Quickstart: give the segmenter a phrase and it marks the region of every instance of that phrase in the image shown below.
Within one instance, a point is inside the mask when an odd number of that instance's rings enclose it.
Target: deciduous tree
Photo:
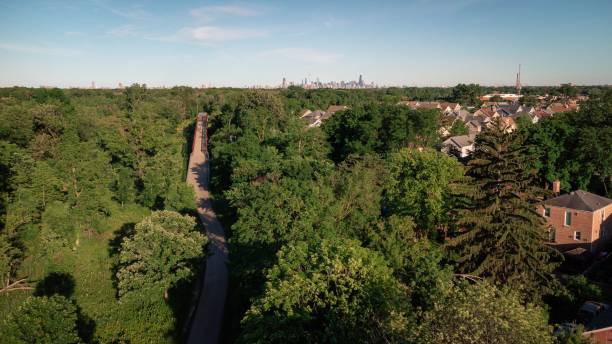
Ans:
[[[408,307],[407,291],[393,278],[381,255],[359,246],[357,242],[349,240],[325,240],[308,243],[300,242],[284,247],[278,254],[278,262],[268,273],[265,292],[254,303],[242,321],[244,329],[242,341],[252,343],[309,343],[332,342],[377,343],[392,342],[402,340],[410,334],[412,318]]]
[[[76,306],[70,301],[62,296],[56,295],[49,297],[29,297],[24,303],[5,318],[0,329],[0,336],[3,342],[10,343],[64,343],[69,344],[82,342],[77,333],[77,317]]]
[[[134,235],[125,239],[121,245],[117,275],[119,294],[122,295],[141,288],[156,288],[166,291],[181,280],[189,278],[194,274],[195,266],[204,254],[203,247],[207,243],[207,238],[196,230],[195,218],[170,211],[157,211],[136,225]]]

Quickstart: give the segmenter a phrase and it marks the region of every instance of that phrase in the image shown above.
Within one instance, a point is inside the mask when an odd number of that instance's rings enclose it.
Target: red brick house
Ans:
[[[612,200],[598,195],[579,190],[544,201],[537,209],[546,219],[551,228],[550,237],[550,242],[561,251],[565,251],[580,247],[592,252],[596,252],[602,249],[605,243],[612,241]]]
[[[589,331],[583,332],[583,335],[591,340],[594,344],[608,344],[612,343],[612,326],[608,326],[610,327],[601,328]]]

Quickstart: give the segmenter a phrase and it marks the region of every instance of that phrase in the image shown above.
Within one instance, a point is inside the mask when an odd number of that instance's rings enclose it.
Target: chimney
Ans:
[[[558,195],[560,192],[560,180],[557,179],[553,181],[552,186],[552,190],[554,194]]]

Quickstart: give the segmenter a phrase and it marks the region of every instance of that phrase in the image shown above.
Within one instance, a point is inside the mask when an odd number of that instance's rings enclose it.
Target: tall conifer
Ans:
[[[533,157],[525,153],[526,148],[520,136],[509,132],[508,128],[500,119],[492,121],[489,127],[476,138],[475,150],[468,164],[468,174],[470,178],[466,189],[469,202],[456,212],[456,236],[449,241],[449,246],[455,257],[459,271],[488,278],[499,284],[505,284],[522,291],[527,298],[534,298],[552,291],[556,281],[552,274],[555,265],[553,258],[559,253],[545,244],[547,231],[543,217],[536,212],[535,204],[540,201],[546,191],[535,186],[535,172],[528,169],[532,164],[529,160]]]

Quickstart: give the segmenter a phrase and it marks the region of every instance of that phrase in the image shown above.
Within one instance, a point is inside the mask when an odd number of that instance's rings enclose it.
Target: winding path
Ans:
[[[209,240],[209,254],[206,260],[206,267],[203,285],[201,289],[198,304],[196,308],[187,342],[189,344],[201,343],[214,344],[218,343],[223,320],[228,281],[227,259],[228,253],[224,231],[213,210],[208,189],[209,179],[209,161],[206,146],[207,142],[203,142],[204,125],[201,118],[208,115],[200,114],[196,126],[192,152],[190,156],[187,183],[193,186],[197,199],[197,209],[201,222],[206,228]]]

